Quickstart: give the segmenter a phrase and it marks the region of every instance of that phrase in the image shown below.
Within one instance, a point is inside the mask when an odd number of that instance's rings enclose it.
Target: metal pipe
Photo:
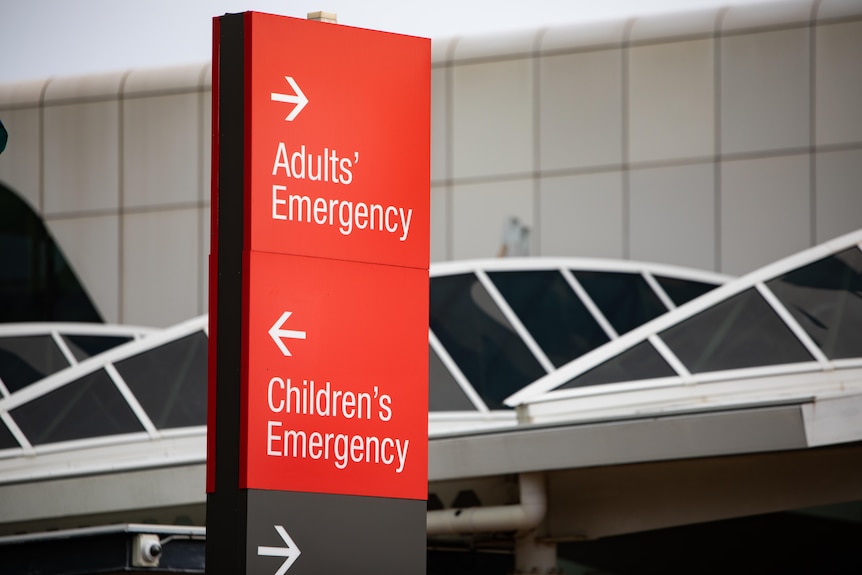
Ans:
[[[519,475],[520,504],[513,505],[435,510],[427,512],[427,535],[483,533],[516,531],[525,532],[534,528],[544,519],[547,508],[547,498],[544,481],[544,473],[524,473]]]

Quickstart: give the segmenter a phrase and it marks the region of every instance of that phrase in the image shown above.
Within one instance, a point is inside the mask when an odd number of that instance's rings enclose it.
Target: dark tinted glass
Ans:
[[[0,449],[7,449],[20,447],[20,446],[12,434],[8,429],[4,423],[0,420]]]
[[[495,409],[504,407],[502,400],[546,373],[494,303],[474,274],[458,275],[432,278],[430,288],[430,326],[449,354],[488,406]]]
[[[575,294],[563,276],[557,270],[542,271],[526,271],[494,272],[487,274],[554,365],[558,367],[607,342],[609,339],[581,301]]]
[[[169,428],[204,425],[206,421],[207,381],[207,338],[201,331],[119,362],[115,366],[157,428]]]
[[[143,431],[142,426],[105,371],[99,370],[10,411],[13,418],[30,442],[34,445],[100,436]]]
[[[674,303],[679,306],[708,292],[714,289],[716,286],[712,284],[676,278],[654,276],[659,284]]]
[[[575,272],[575,276],[617,332],[621,335],[662,314],[667,310],[642,276],[638,274],[607,272]]]
[[[69,364],[49,335],[39,336],[12,337],[0,338],[0,377],[10,392],[16,391],[68,366]]]
[[[560,386],[558,389],[566,389],[621,382],[674,376],[676,374],[649,342],[644,341]]]
[[[855,247],[841,253],[810,264],[769,282],[768,286],[783,303],[799,323],[830,359],[862,357],[862,251]]]
[[[812,357],[756,290],[749,289],[694,316],[660,334],[661,337],[691,373],[810,361]]]
[[[72,321],[101,322],[101,318],[73,271],[48,232],[41,219],[32,209],[11,190],[0,184],[0,268],[0,322],[55,321]]]
[[[132,337],[112,336],[72,335],[63,335],[62,337],[73,354],[78,361],[82,361],[88,358],[96,355],[132,340]]]
[[[429,347],[429,411],[476,411],[476,408],[443,364],[434,350]]]

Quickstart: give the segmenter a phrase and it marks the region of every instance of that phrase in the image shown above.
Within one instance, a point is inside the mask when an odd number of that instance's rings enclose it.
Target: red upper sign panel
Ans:
[[[429,182],[430,40],[252,12],[246,21],[247,125],[250,129],[247,211],[250,218],[246,248],[250,250],[404,266],[427,269],[429,260]]]

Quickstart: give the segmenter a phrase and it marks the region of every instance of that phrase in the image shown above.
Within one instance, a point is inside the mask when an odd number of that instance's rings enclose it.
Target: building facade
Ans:
[[[848,0],[789,0],[777,3],[535,30],[498,36],[443,39],[433,41],[431,176],[431,438],[429,448],[429,572],[588,572],[588,564],[613,572],[763,572],[859,565],[843,554],[862,531],[859,453],[862,437],[859,289],[862,195],[862,4]],[[14,539],[14,532],[88,526],[74,537],[103,536],[108,523],[204,524],[204,378],[210,218],[211,64],[139,70],[0,86],[0,117],[9,130],[9,145],[0,158],[0,190],[23,200],[46,227],[104,321],[122,326],[6,326],[0,333],[2,356],[52,364],[42,373],[4,370],[0,377],[0,550],[18,549],[23,573],[33,549],[48,549],[50,534]],[[637,300],[651,309],[623,329],[615,320],[616,300],[603,305],[607,277],[627,274],[638,281]],[[170,527],[155,535],[142,526],[119,527],[121,546],[146,536],[202,541],[201,530]],[[542,333],[532,324],[541,314],[592,329],[594,339],[573,353],[583,333]],[[708,284],[700,298],[676,300],[671,279]],[[499,360],[472,365],[476,341],[491,341]],[[91,421],[90,413],[104,403],[114,416]],[[37,339],[57,348],[48,355],[29,346]],[[727,553],[706,560],[718,539]],[[160,384],[173,404],[149,393]],[[516,255],[522,260],[482,259]]]
[[[507,245],[515,255],[605,257],[659,262],[737,275],[860,227],[862,163],[862,8],[845,0],[793,1],[576,26],[558,26],[503,36],[435,40],[432,45],[432,261],[496,256]],[[0,87],[0,115],[11,133],[8,148],[0,158],[0,180],[28,202],[46,224],[107,322],[166,326],[207,311],[211,110],[211,67],[202,65],[47,80]]]

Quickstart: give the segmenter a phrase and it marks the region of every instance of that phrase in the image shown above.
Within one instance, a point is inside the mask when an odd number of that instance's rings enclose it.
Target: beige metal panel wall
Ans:
[[[623,217],[623,179],[621,171],[604,171],[597,173],[580,173],[542,178],[539,182],[539,240],[543,255],[576,256],[622,258],[624,250],[622,241],[624,224]]]
[[[817,153],[815,166],[817,195],[814,209],[816,220],[817,243],[862,227],[862,148],[851,149]]]
[[[862,99],[862,49],[862,21],[819,26],[816,30],[815,55],[815,105],[816,119],[815,128],[817,145],[840,145],[862,141],[862,115],[859,111],[859,103]]]
[[[538,161],[541,172],[573,172],[584,169],[603,167],[619,167],[623,158],[622,133],[622,72],[623,52],[618,48],[546,56],[539,59],[539,148]]]
[[[450,72],[449,68],[433,68],[431,74],[431,198],[431,230],[430,255],[431,261],[445,260],[450,250],[449,245],[451,236],[450,225],[451,188],[449,184],[451,177],[451,157],[449,153],[451,128],[450,99],[448,88],[451,84],[448,79]],[[432,43],[432,58],[436,57],[445,60],[450,43]]]
[[[714,120],[714,43],[711,38],[630,46],[628,57],[628,157],[630,163],[669,161],[676,163],[690,159],[707,160],[713,155],[715,137]]]
[[[209,228],[210,81],[209,64],[163,70],[122,72],[0,87],[0,116],[11,131],[8,150],[0,158],[0,179],[24,198],[39,213],[106,321],[166,326],[206,311]]]
[[[515,216],[528,229],[532,255],[619,257],[657,261],[738,273],[862,226],[862,193],[859,186],[862,148],[862,4],[845,0],[789,0],[764,6],[746,5],[723,10],[551,28],[510,35],[435,41],[432,47],[432,261],[497,255],[501,249],[506,221]],[[11,146],[0,158],[0,179],[24,197],[43,217],[107,321],[167,325],[206,311],[210,160],[211,71],[209,65],[55,80],[0,87],[0,114],[12,134]]]
[[[435,125],[445,127],[446,149],[437,153],[452,161],[434,174],[441,201],[432,230],[433,260],[495,255],[506,219],[515,215],[530,227],[532,255],[609,256],[665,262],[737,274],[862,226],[858,164],[862,138],[862,5],[842,0],[789,0],[781,3],[735,6],[729,9],[540,30],[516,37],[440,41],[435,56],[436,98],[442,92],[448,100],[436,109]]]
[[[508,218],[516,218],[521,222],[533,222],[532,180],[519,178],[495,182],[464,183],[453,187],[452,224],[452,233],[455,259],[463,259],[496,256],[503,246],[504,225]]]
[[[57,79],[48,83],[44,99],[43,175],[44,179],[43,210],[46,219],[59,219],[97,212],[116,212],[120,205],[120,95],[125,74],[118,73],[104,75]]]
[[[197,304],[199,315],[208,312],[209,282],[209,264],[208,259],[210,251],[211,233],[211,211],[210,204],[212,167],[211,163],[212,145],[212,66],[209,62],[204,68],[198,96],[199,101],[201,154],[199,160],[201,173],[199,183],[199,196],[202,207],[198,211],[198,224],[200,232],[200,242],[198,247],[200,256],[198,263],[199,293]]]
[[[631,215],[630,219],[631,259],[643,261],[657,261],[694,268],[712,268],[715,251],[714,184],[714,162],[696,163],[631,169],[629,178]],[[673,206],[674,210],[668,210],[666,206]]]
[[[77,214],[45,219],[48,228],[66,258],[76,273],[82,285],[106,322],[117,323],[121,322],[120,299],[120,284],[121,216],[115,211],[107,213]]]
[[[99,311],[107,321],[120,321],[120,196],[121,118],[120,96],[125,73],[113,73],[86,77],[53,79],[47,83],[40,105],[42,119],[40,173],[42,183],[40,211],[47,226]]]
[[[124,323],[168,325],[204,312],[207,280],[210,129],[210,113],[209,66],[198,65],[165,70],[131,72],[126,81],[123,94],[122,233],[121,312]]]
[[[740,274],[763,266],[782,257],[801,251],[811,245],[810,236],[811,211],[809,186],[810,178],[809,155],[802,154],[761,158],[752,158],[724,161],[721,168],[722,191],[720,216],[722,224],[721,244],[722,270],[732,274]]]

